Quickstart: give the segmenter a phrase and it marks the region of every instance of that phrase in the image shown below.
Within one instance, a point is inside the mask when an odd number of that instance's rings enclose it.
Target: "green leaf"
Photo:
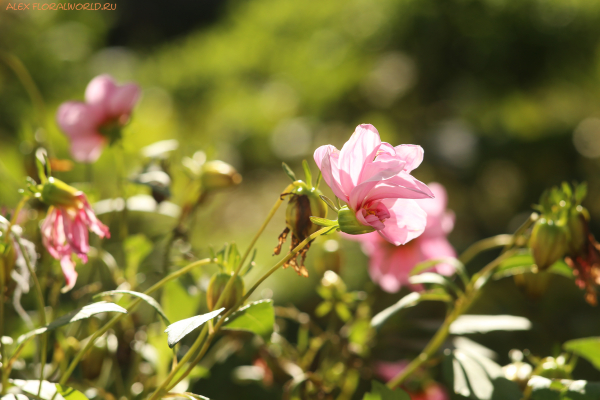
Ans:
[[[492,331],[506,331],[527,330],[531,329],[531,323],[527,318],[508,315],[498,315],[494,316],[488,315],[460,315],[450,326],[450,334],[460,335],[476,333],[486,333]]]
[[[447,258],[442,258],[424,261],[419,263],[410,271],[409,276],[414,276],[426,270],[434,267],[439,264],[449,264],[453,266],[461,279],[466,285],[469,280],[464,264],[456,258],[452,257],[445,257]]]
[[[219,315],[225,308],[224,307],[217,310],[204,314],[178,321],[168,326],[164,332],[168,334],[168,345],[172,348],[187,335],[194,330],[203,324]]]
[[[106,296],[111,296],[117,294],[128,294],[132,296],[137,297],[143,300],[155,309],[164,320],[167,325],[171,324],[170,323],[161,306],[155,299],[150,296],[143,293],[133,291],[125,290],[110,290],[112,291],[107,291],[99,293],[93,296],[94,299]]]
[[[307,161],[304,159],[302,162],[303,167],[305,175],[306,181],[309,187],[312,187],[312,173],[309,165]]]
[[[352,316],[352,315],[346,304],[345,304],[341,302],[337,302],[335,305],[335,310],[337,314],[342,321],[347,322]]]
[[[581,204],[581,203],[585,198],[587,194],[587,183],[584,182],[580,184],[575,188],[575,196],[576,204]]]
[[[397,312],[405,308],[414,306],[422,301],[438,301],[451,302],[453,298],[444,292],[438,293],[440,292],[414,292],[405,296],[396,303],[380,312],[371,319],[371,324],[374,328],[378,328],[389,318]]]
[[[531,273],[537,269],[533,258],[529,249],[525,249],[510,257],[502,262],[493,275],[493,279],[497,280],[503,278],[526,273]],[[555,274],[564,276],[569,278],[573,278],[573,273],[572,269],[568,267],[564,261],[560,260],[544,271]]]
[[[580,356],[590,362],[596,369],[600,370],[600,337],[590,337],[588,338],[584,338],[571,340],[564,343],[563,348],[568,351]]]
[[[322,317],[326,315],[331,311],[333,307],[333,303],[330,301],[325,301],[321,303],[316,307],[315,311],[315,315],[318,317]]]
[[[330,227],[338,226],[338,221],[336,220],[330,220],[328,219],[311,216],[310,219],[315,225],[323,226],[325,227],[332,226]]]
[[[91,304],[58,318],[45,327],[42,327],[22,335],[18,338],[17,343],[20,344],[26,340],[30,339],[32,337],[68,324],[74,322],[85,319],[97,314],[107,312],[114,312],[127,313],[126,309],[116,304],[103,301]]]
[[[324,195],[320,195],[319,197],[328,205],[330,209],[331,209],[336,213],[340,212],[339,211],[339,208],[335,205],[331,199]]]
[[[274,328],[275,318],[275,314],[272,300],[261,300],[250,304],[240,309],[227,318],[222,328],[225,330],[235,330],[248,331],[254,333],[267,339],[271,336]]]
[[[282,166],[283,170],[290,179],[291,179],[294,183],[297,179],[294,172],[293,171],[285,162],[282,162]]]
[[[530,400],[596,400],[600,398],[600,383],[596,382],[591,382],[580,380],[576,381],[568,380],[553,380],[539,376],[533,376],[527,384],[531,391],[531,395]]]
[[[42,386],[39,398],[46,400],[50,400],[54,397],[54,400],[89,400],[81,391],[43,380],[42,382]],[[39,380],[22,380],[16,379],[9,381],[16,386],[22,391],[35,396],[36,398],[39,390]]]
[[[160,299],[160,303],[165,314],[173,321],[179,321],[196,314],[203,296],[196,295],[192,296],[185,285],[180,280],[176,279],[164,285]]]
[[[473,347],[466,347],[465,350],[458,349],[453,351],[450,355],[451,361],[451,368],[446,367],[445,370],[451,374],[449,378],[455,393],[463,396],[481,400],[520,400],[522,396],[521,391],[516,383],[508,380],[504,378],[501,367],[496,363],[484,355],[473,350],[478,346]],[[445,360],[445,365],[449,362]]]
[[[385,385],[381,383],[376,381],[372,381],[372,387],[371,392],[364,395],[363,400],[410,400],[410,396],[406,392],[399,388],[393,390],[389,388]]]
[[[426,272],[418,275],[413,276],[409,277],[409,282],[412,284],[433,284],[442,286],[448,288],[452,289],[456,293],[463,293],[454,283],[444,276],[437,273],[430,272]]]

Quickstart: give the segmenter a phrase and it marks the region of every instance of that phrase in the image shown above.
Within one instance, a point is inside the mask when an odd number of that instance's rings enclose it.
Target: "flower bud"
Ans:
[[[236,171],[234,167],[227,163],[217,160],[209,161],[203,164],[201,172],[201,182],[203,187],[207,190],[224,189],[241,183],[242,179],[241,175]]]
[[[214,275],[210,280],[207,292],[207,303],[209,310],[213,311],[218,301],[232,275],[220,272]],[[232,286],[221,304],[222,307],[229,309],[235,306],[242,298],[244,294],[244,283],[242,278],[238,275],[236,276]]]
[[[348,234],[355,235],[363,234],[368,233],[375,231],[375,228],[361,224],[357,219],[354,211],[350,209],[346,206],[343,206],[338,213],[338,220],[339,226],[341,231]]]
[[[569,250],[569,255],[578,255],[585,251],[588,231],[587,222],[589,215],[586,209],[581,206],[577,206],[571,210],[567,224],[570,233]]]
[[[296,181],[297,185],[292,192],[286,211],[286,224],[290,229],[295,237],[301,241],[319,229],[319,226],[313,224],[310,218],[312,216],[321,218],[325,218],[327,213],[327,207],[324,201],[320,198],[321,192],[315,188],[309,188],[303,181]]]
[[[565,363],[565,357],[561,355],[555,358],[553,357],[547,357],[541,360],[539,366],[535,370],[533,375],[538,375],[546,378],[553,379],[571,379],[572,377],[570,371],[571,367]]]
[[[57,206],[72,207],[79,209],[83,206],[79,196],[81,192],[75,188],[53,177],[49,177],[47,182],[43,186],[41,193],[41,197],[42,201],[49,205]]]
[[[566,255],[569,245],[570,236],[566,226],[560,222],[558,223],[552,220],[548,220],[544,218],[540,218],[535,224],[533,229],[529,244],[536,264],[540,270],[546,269]]]

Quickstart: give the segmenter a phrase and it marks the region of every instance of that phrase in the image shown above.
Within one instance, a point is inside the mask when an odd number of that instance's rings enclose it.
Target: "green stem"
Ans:
[[[7,229],[6,231],[8,236],[10,234],[12,230],[12,226],[15,225],[19,214],[21,210],[25,204],[29,199],[29,196],[23,196],[17,205],[12,216]]]
[[[40,126],[44,126],[45,106],[43,98],[34,81],[27,69],[20,59],[12,54],[0,52],[0,57],[9,68],[11,68],[25,89],[33,104],[38,118],[38,122]]]
[[[122,318],[125,314],[119,313],[100,329],[93,334],[85,346],[79,352],[73,360],[66,371],[61,378],[59,382],[61,385],[65,385],[77,365],[81,360],[85,354],[93,345],[97,338],[102,335]],[[199,266],[203,266],[214,262],[216,260],[210,259],[203,259],[187,265],[179,270],[172,273],[155,284],[143,293],[149,295],[160,288],[169,281],[173,280]],[[135,308],[142,300],[138,298],[127,307],[126,308],[128,313],[134,310]]]
[[[184,363],[183,358],[177,367],[153,394],[148,400],[155,400],[162,390],[167,387],[167,391],[172,389],[177,383],[189,375],[193,368],[202,358],[216,335],[229,316],[243,304],[262,283],[283,265],[293,257],[295,257],[302,249],[316,238],[332,229],[332,227],[324,227],[309,236],[277,263],[268,271],[251,287],[243,298],[233,307],[224,314],[219,320],[215,326],[214,330],[206,340],[200,352],[197,356],[187,368],[185,372],[179,377],[177,381],[170,384],[168,383]],[[206,328],[201,333],[202,338],[197,340],[194,344],[194,351],[200,344],[206,334]],[[191,348],[186,355],[193,353]]]
[[[433,356],[445,341],[450,331],[451,324],[469,308],[477,297],[483,285],[487,282],[487,278],[500,263],[514,254],[517,251],[513,250],[502,254],[484,267],[481,271],[473,276],[463,295],[459,297],[456,301],[454,309],[449,313],[444,322],[419,356],[411,361],[408,366],[388,382],[387,386],[392,389],[400,385],[413,373]],[[481,246],[481,251],[488,249],[486,246]]]
[[[14,235],[16,241],[18,245],[27,267],[34,283],[34,284],[38,306],[38,311],[40,315],[40,326],[43,327],[47,325],[45,310],[45,305],[43,292],[40,284],[32,265],[27,252],[21,241],[20,237]],[[43,382],[44,378],[44,369],[47,359],[48,333],[43,333],[41,338],[40,371],[40,382]],[[40,397],[41,393],[42,384],[40,383],[37,396]]]
[[[492,249],[497,247],[501,247],[509,245],[513,240],[513,235],[507,234],[498,235],[478,241],[469,247],[460,255],[459,260],[465,265],[481,252]]]

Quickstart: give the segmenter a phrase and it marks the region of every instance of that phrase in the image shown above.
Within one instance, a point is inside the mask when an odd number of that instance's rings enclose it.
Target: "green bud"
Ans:
[[[356,216],[354,211],[348,208],[348,206],[343,206],[338,213],[338,221],[340,229],[342,232],[354,235],[369,233],[375,231],[373,227],[364,225],[357,220]]]
[[[213,311],[218,301],[232,275],[220,272],[214,275],[210,280],[207,292],[207,303],[209,310]],[[235,279],[232,286],[228,292],[224,300],[221,304],[222,307],[229,309],[233,307],[242,299],[245,290],[243,279],[238,275]]]
[[[538,375],[546,378],[553,379],[571,379],[571,367],[565,363],[565,356],[560,356],[556,358],[551,357],[547,357],[541,360],[539,365],[534,372],[534,375]]]
[[[42,201],[49,205],[56,206],[62,206],[80,208],[83,206],[78,196],[80,192],[75,188],[53,177],[49,177],[47,182],[42,186],[41,197]]]
[[[536,222],[533,229],[529,244],[536,264],[540,270],[546,269],[566,255],[568,250],[570,237],[568,229],[564,224],[543,218],[539,218]]]
[[[296,181],[286,211],[286,225],[299,240],[303,240],[311,234],[317,231],[320,227],[312,223],[310,216],[314,217],[325,218],[327,214],[327,207],[325,203],[320,197],[322,193],[314,187],[310,188],[303,181]]]
[[[227,163],[217,160],[205,162],[201,169],[201,182],[204,189],[209,190],[222,189],[237,185],[242,182],[242,176],[238,173],[234,167]]]

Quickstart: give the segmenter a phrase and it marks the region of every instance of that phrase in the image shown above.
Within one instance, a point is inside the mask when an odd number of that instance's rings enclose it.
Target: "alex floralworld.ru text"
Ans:
[[[105,10],[116,10],[117,3],[8,3],[6,9],[7,10],[14,10],[18,11],[29,10],[41,10],[45,11],[48,10],[53,11],[64,10],[66,11],[71,10],[75,10],[79,11],[86,10],[98,11]]]

